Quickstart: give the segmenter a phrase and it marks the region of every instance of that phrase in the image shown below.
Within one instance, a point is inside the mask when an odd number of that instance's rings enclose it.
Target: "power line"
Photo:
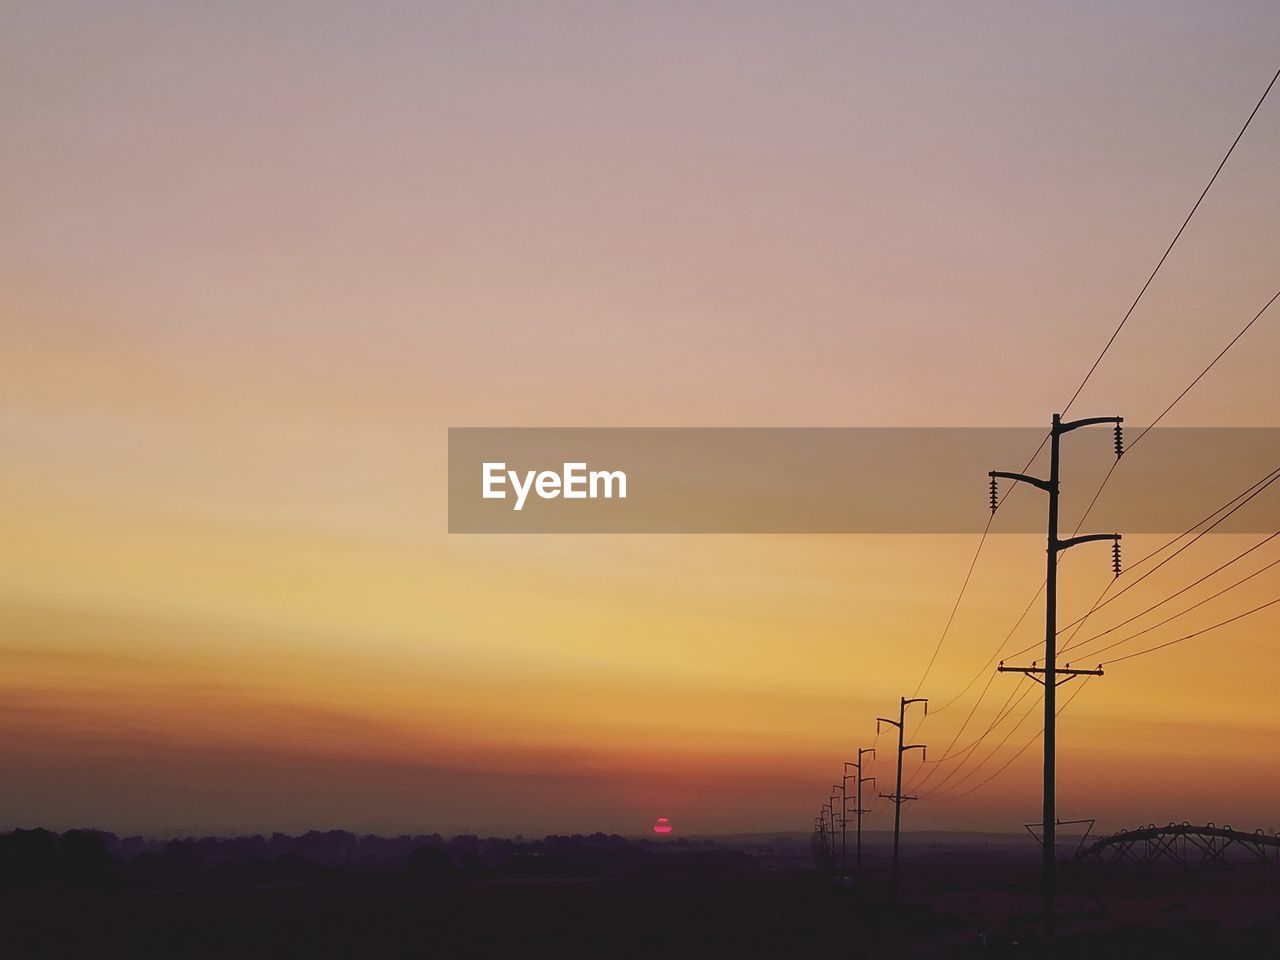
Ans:
[[[1043,698],[1043,688],[1032,701],[1016,722],[1005,734],[992,750],[972,769],[953,786],[958,787],[969,781],[992,760],[1036,709]],[[1019,704],[1031,693],[1037,689],[1034,685],[1026,685],[1023,693],[1018,699]],[[949,780],[945,780],[935,788],[935,794],[944,790]]]
[[[1016,685],[1010,689],[1007,699],[998,709],[985,730],[962,748],[955,751],[954,747],[964,729],[964,724],[952,740],[942,757],[934,761],[923,760],[923,764],[930,765],[930,770],[919,784],[912,784],[913,788],[923,787],[941,765],[955,759],[964,759],[1002,722],[1017,705],[1010,706],[1020,687]],[[966,719],[966,725],[972,717],[981,701],[981,697]],[[987,687],[992,684],[997,674],[992,671]],[[983,697],[987,690],[984,686]]]
[[[1252,327],[1280,297],[1280,289],[1261,308],[1235,335],[1234,335],[1222,349],[1161,412],[1128,445],[1128,453],[1174,408]],[[918,694],[933,667],[949,633],[973,575],[978,560],[981,554],[994,519],[994,512],[988,519],[968,567],[959,592],[951,608],[947,621],[931,656],[913,694]],[[1157,266],[1126,314],[1090,370],[1064,409],[1064,414],[1073,403],[1127,320],[1174,244],[1208,190],[1208,185],[1200,197]],[[1120,463],[1120,458],[1113,461],[1076,525],[1073,534],[1078,533],[1092,511]],[[976,680],[976,676],[957,695],[937,709],[935,714],[945,709],[962,696]],[[1022,470],[1028,469],[1043,449],[1049,438],[1047,434]],[[1214,180],[1240,138],[1239,134],[1226,155],[1214,175]],[[1010,488],[997,500],[997,508],[1002,505],[1014,488]],[[1028,605],[1028,610],[1044,587],[1043,583],[1038,592]],[[1268,84],[1267,93],[1276,80],[1273,76],[1272,84]],[[1280,70],[1275,76],[1280,77]],[[1256,106],[1253,113],[1258,111]],[[918,724],[916,731],[920,730]],[[1263,99],[1267,96],[1264,92]],[[1252,120],[1253,114],[1248,119]]]
[[[1118,336],[1184,231],[1276,82],[1280,75],[1278,69],[1244,124],[1140,291],[1064,408],[1063,415],[1070,409]],[[1179,403],[1254,324],[1280,296],[1279,290],[1143,431],[1128,445],[1130,450]],[[994,512],[987,524],[945,628],[916,692],[921,688],[938,655],[965,592],[994,517]],[[1119,459],[1113,461],[1073,531],[1078,534],[1119,464]],[[1023,473],[1039,455],[1049,438],[1046,434],[1024,468]],[[942,706],[936,713],[949,706],[976,682],[976,675],[962,691]],[[1100,596],[1084,619],[1102,604]],[[1028,608],[1044,588],[1043,583]],[[1008,491],[997,504],[1002,505]]]
[[[1253,489],[1247,496],[1190,540],[1136,580],[1128,584],[1109,599],[1097,605],[1094,609],[1100,609],[1110,604],[1139,584],[1193,545],[1267,489],[1280,478],[1280,466],[1270,472],[1264,479],[1252,485],[1258,489]],[[1088,614],[1064,626],[1059,632],[1063,632],[1087,619]]]
[[[1077,659],[1086,656],[1090,659],[1114,648],[1146,634],[1179,618],[1193,611],[1272,568],[1280,564],[1279,558],[1256,571],[1201,600],[1189,607],[1153,625],[1104,646],[1088,654],[1077,654]]]
[[[1130,573],[1177,542],[1190,535],[1201,525],[1211,520],[1211,524],[1149,571],[1126,586],[1104,602],[1099,598],[1086,614],[1063,626],[1060,633],[1082,624],[1093,612],[1106,606],[1130,590],[1198,541],[1261,493],[1280,477],[1280,467],[1275,467],[1236,496],[1197,521],[1190,527],[1130,565],[1123,575]],[[1006,656],[1007,660],[1033,650],[1039,645],[1038,641]]]
[[[1085,387],[1133,313],[1197,211],[1280,76],[1280,69],[1277,69],[1209,180],[1114,331],[1061,412],[1066,415]],[[994,511],[983,532],[943,631],[913,695],[918,694],[934,664],[946,638],[965,594],[994,517]],[[1164,416],[1250,327],[1252,320],[1176,399],[1159,417]],[[1047,434],[1023,468],[1024,473],[1040,454],[1049,439]],[[1102,485],[1105,485],[1117,465],[1113,463]],[[1102,491],[1100,487],[1089,507],[1089,511]],[[1011,490],[999,499],[1000,505]],[[1273,297],[1268,306],[1277,298]]]
[[[1061,651],[1065,653],[1103,637],[1131,623],[1180,595],[1186,592],[1252,553],[1280,535],[1280,530],[1269,535],[1265,538],[1191,583],[1127,619],[1101,632],[1076,643],[1068,642]]]
[[[1276,604],[1280,602],[1280,596],[1274,599],[1228,619],[1213,625],[1155,646],[1106,661],[1102,665],[1109,665],[1121,662],[1154,652],[1202,635],[1230,624]]]
[[[1280,296],[1280,289],[1267,302],[1231,339],[1222,349],[1164,409],[1128,445],[1128,452],[1132,451],[1148,432],[1153,428],[1172,410],[1252,327],[1275,302]],[[1076,527],[1076,533],[1083,526],[1121,461],[1117,458],[1110,466],[1082,515]]]
[[[1154,572],[1170,560],[1189,547],[1264,490],[1273,482],[1280,477],[1280,468],[1277,468],[1248,487],[1243,491],[1199,520],[1190,528],[1139,559],[1130,567],[1130,571],[1139,567],[1165,550],[1170,546],[1196,530],[1196,528],[1217,516],[1217,518],[1206,530],[1202,531],[1192,540],[1161,562],[1154,568],[1137,581],[1125,588],[1124,592]],[[939,764],[950,758],[959,758],[962,762],[951,771],[935,789],[940,790],[944,788],[949,781],[965,767],[972,758],[973,752],[995,729],[1004,718],[1005,714],[998,712],[996,718],[978,738],[959,751],[953,752],[954,746],[961,736],[984,699],[991,686],[990,679],[982,690],[965,720],[947,748],[942,758],[932,763],[931,768],[919,785],[921,787],[928,783],[938,768]],[[1107,604],[1102,601],[1115,581],[1109,581],[1107,585],[1086,614],[1072,623],[1063,628],[1062,632],[1075,627],[1062,653],[1073,648],[1071,643],[1089,616],[1098,608]],[[997,651],[1005,646],[1021,624],[1044,588],[1043,582],[1013,626]],[[961,697],[967,691],[990,664],[990,659],[969,682],[962,691],[945,704],[942,709],[949,706]],[[1038,646],[1038,642],[1009,656],[1016,656]],[[980,769],[991,759],[989,755],[981,761],[976,769]],[[968,779],[972,774],[961,779],[961,783]],[[1081,641],[1077,646],[1081,646],[1088,641]],[[1016,688],[1009,693],[1011,698]],[[1219,516],[1223,511],[1227,511],[1223,516]],[[1263,544],[1259,543],[1251,550]],[[1010,700],[1006,700],[1006,707]],[[1118,598],[1119,594],[1111,599]],[[1104,652],[1100,650],[1094,653]]]
[[[1280,465],[1250,485],[1234,497],[1229,500],[1192,524],[1188,529],[1177,535],[1135,561],[1128,564],[1125,573],[1130,573],[1178,541],[1194,532],[1202,524],[1212,519],[1219,513],[1233,506],[1238,501],[1254,492],[1257,487],[1274,479],[1272,474],[1280,474]],[[1068,624],[1063,630],[1074,624]]]
[[[1152,422],[1140,432],[1136,438],[1129,444],[1130,450],[1153,428],[1158,424],[1223,357],[1249,330],[1280,297],[1279,289],[1267,302],[1222,349],[1214,358]]]
[[[1026,698],[1036,689],[1033,684],[1016,685],[1011,689],[1009,697],[995,718],[983,733],[967,748],[968,754],[962,762],[950,771],[934,788],[933,793],[940,792],[962,771],[978,746],[1006,719],[1011,716]],[[1039,701],[1038,696],[1035,701],[989,754],[979,761],[975,771],[987,763],[1031,712]],[[958,782],[963,783],[973,775],[972,771]],[[1019,694],[1015,700],[1014,693]]]
[[[1126,452],[1130,453],[1149,431],[1157,425],[1226,354],[1280,297],[1280,289],[1267,302],[1173,400],[1129,444]],[[1078,533],[1092,511],[1122,459],[1113,460],[1072,533]],[[1108,582],[1098,598],[1082,618],[1064,627],[1063,632],[1074,625],[1075,629],[1071,636],[1072,641],[1085,620],[1103,604],[1102,600],[1113,584]],[[1025,649],[1009,656],[1016,656],[1030,648]]]
[[[1142,557],[1129,568],[1129,572],[1137,568],[1196,530],[1201,525],[1215,517],[1217,518],[1210,527],[1203,531],[1195,538],[1159,564],[1140,579],[1144,579],[1169,560],[1184,550],[1214,527],[1221,523],[1229,516],[1237,510],[1240,509],[1254,497],[1261,493],[1268,486],[1277,479],[1280,478],[1280,468],[1277,468],[1252,484],[1243,491],[1199,520],[1187,530],[1163,544],[1159,547]],[[959,732],[948,747],[943,758],[935,762],[935,764],[940,764],[949,757],[955,757],[959,756],[962,762],[947,775],[939,785],[935,788],[935,792],[944,788],[948,782],[966,766],[971,759],[973,754],[973,750],[990,735],[998,725],[999,721],[1004,719],[1004,715],[1000,713],[997,714],[997,719],[990,724],[987,729],[974,741],[967,745],[962,750],[955,753],[952,752],[955,743],[980,705],[991,685],[989,681],[982,691],[964,724]],[[1075,628],[1069,639],[1068,644],[1074,638],[1089,615],[1093,612],[1100,606],[1104,606],[1102,599],[1106,594],[1115,581],[1110,581],[1099,596],[1090,609],[1089,613],[1063,628],[1063,632],[1073,627]],[[1005,639],[1005,644],[1021,624],[1029,611],[1044,588],[1043,582],[1041,586],[1028,605],[1024,610]],[[999,750],[999,745],[996,750],[980,761],[974,772],[987,764],[992,756]],[[928,782],[937,767],[934,765],[920,785],[921,786]],[[1267,541],[1264,540],[1247,551],[1239,557],[1234,559],[1238,560]],[[1011,656],[1016,656],[1038,646],[1038,642],[1030,647],[1024,648]],[[965,688],[967,690],[980,675],[982,671],[980,670]],[[948,706],[961,696],[964,691],[963,692],[943,706]],[[970,778],[973,774],[972,772],[961,780],[962,783]],[[1063,652],[1074,648],[1069,645],[1064,648]],[[1179,593],[1196,586],[1192,584]],[[1083,646],[1087,641],[1081,641],[1077,646]],[[1007,734],[1006,737],[1001,743],[1001,745],[1009,739]],[[1210,574],[1195,583],[1201,582],[1213,573]],[[1010,697],[1016,692],[1016,688],[1010,692]],[[983,667],[984,671],[988,665],[989,667],[990,660]],[[1224,512],[1223,511],[1227,511],[1224,516],[1216,516]],[[1098,650],[1094,654],[1103,652],[1103,650]],[[1006,707],[1010,701],[1006,699]],[[1118,594],[1111,599],[1118,598]],[[1136,585],[1137,581],[1129,586]],[[1090,678],[1086,677],[1086,682]],[[1230,564],[1224,564],[1224,567]],[[1019,698],[1019,704],[1022,698]],[[1074,700],[1075,693],[1072,697]],[[1091,640],[1096,638],[1088,638]]]
[[[1036,593],[1028,603],[1017,620],[993,653],[979,670],[970,680],[960,692],[934,711],[936,715],[960,699],[986,671],[987,667],[996,661],[1004,648],[1025,619],[1043,590],[1046,583],[1042,582]]]
[[[1116,581],[1116,577],[1105,583],[1103,588],[1084,615],[1074,624],[1074,628],[1062,647],[1059,651],[1060,654],[1067,652],[1071,647],[1075,639],[1091,615],[1102,605],[1105,598]],[[1066,632],[1064,628],[1060,633]]]
[[[955,735],[939,760],[930,762],[932,766],[919,786],[927,783],[940,764],[955,755],[967,756],[975,749],[1004,717],[1003,712],[1017,691],[1017,686],[1011,688],[1009,696],[1005,703],[998,711],[995,719],[979,737],[953,755],[953,748],[983,702],[996,676],[996,672],[991,672],[977,699]],[[934,712],[937,713],[958,701],[997,659],[1003,649],[1022,623],[1043,590],[1045,583],[1040,588],[1028,603],[1017,620],[989,658],[958,693]]]
[[[1064,416],[1070,409],[1126,324],[1188,225],[1255,117],[1280,75],[1279,68],[1261,96],[1186,217],[1129,308],[1066,405],[1061,412]]]
[[[992,672],[978,699],[973,706],[950,743],[945,749],[942,756],[934,761],[924,761],[933,765],[931,771],[918,786],[923,786],[939,765],[949,760],[955,755],[953,751],[956,743],[968,725],[985,696],[988,689],[994,681],[996,674]],[[969,747],[958,752],[961,754],[965,753]]]
[[[964,798],[984,787],[999,776],[1043,735],[1044,727],[1013,754],[1010,758],[988,777],[962,793],[952,797],[932,799],[927,797],[923,800],[930,802],[953,802]],[[1084,680],[1058,710],[1056,715],[1060,716],[1089,683],[1091,678],[1086,676]]]
[[[921,678],[912,694],[913,697],[918,695],[934,664],[953,623],[962,600],[966,592],[994,519],[994,511],[988,519],[970,563],[959,592],[937,644]]]
[[[1215,182],[1271,91],[1280,75],[1279,68],[1271,79],[1240,130],[1226,152],[1212,175],[1168,245],[1117,326],[1075,390],[1062,411],[1063,415],[1069,411],[1094,374],[1134,312],[1161,269]],[[994,518],[995,509],[993,508],[992,516],[985,526],[966,572],[956,599],[952,606],[946,623],[916,688],[915,693],[920,691],[931,672],[953,625],[958,611],[972,579],[975,568],[984,546]],[[1163,411],[1142,431],[1131,445],[1130,449],[1175,406],[1180,402],[1225,354],[1253,325],[1261,316],[1280,296],[1280,290],[1271,299],[1219,353]],[[944,786],[948,779],[964,767],[971,750],[976,748],[1007,715],[1002,709],[988,729],[963,751],[962,762],[944,780]],[[980,694],[977,701],[949,746],[943,759],[948,759],[954,746],[972,718],[985,697],[991,685],[990,680]],[[959,799],[979,789],[997,776],[1036,740],[1040,735],[1034,738],[1025,745],[1008,761],[990,777],[963,794],[950,799]],[[1115,469],[1118,462],[1112,464],[1076,528],[1077,532],[1093,508]],[[1073,640],[1083,623],[1093,611],[1111,601],[1101,602],[1106,592],[1105,589],[1088,613],[1077,621],[1064,627],[1063,632],[1074,625],[1075,629],[1068,643]],[[1204,530],[1191,541],[1163,561],[1141,578],[1120,592],[1123,593],[1154,572],[1203,536],[1208,530]],[[1031,707],[1005,737],[992,753],[986,758],[964,779],[968,779],[979,769],[1006,743],[1013,731],[1017,729],[1035,706],[1034,702]],[[1031,600],[1001,645],[1003,647],[1014,634],[1045,587],[1043,583]],[[959,700],[973,685],[981,674],[981,669],[962,689],[958,694],[941,706],[939,710],[945,709]],[[1048,434],[1041,441],[1036,450],[1028,461],[1024,471],[1029,468],[1044,448],[1052,434]],[[1074,699],[1087,683],[1089,678],[1085,677],[1085,681],[1052,716],[1057,717]],[[1156,650],[1207,631],[1201,631],[1150,649]],[[1264,489],[1280,475],[1280,468],[1268,478],[1261,489]],[[1002,505],[1007,496],[1013,491],[1011,487],[998,501],[995,506]],[[1183,534],[1155,552],[1159,553],[1187,534]],[[899,802],[897,806],[900,811],[901,789],[901,779],[897,788]],[[1110,662],[1115,662],[1150,651],[1140,651],[1139,652]],[[1229,516],[1243,505],[1243,502],[1231,510],[1226,516]],[[1234,621],[1237,617],[1208,629],[1212,629]],[[1214,523],[1209,530],[1227,518],[1224,516]],[[1257,489],[1244,503],[1262,491]],[[1144,558],[1140,563],[1155,555],[1154,553]],[[989,660],[982,669],[986,669],[991,664]],[[932,769],[926,777],[926,782],[932,774]],[[997,652],[992,659],[999,655],[999,648]],[[899,726],[900,740],[902,731]],[[1046,830],[1050,829],[1047,822]]]

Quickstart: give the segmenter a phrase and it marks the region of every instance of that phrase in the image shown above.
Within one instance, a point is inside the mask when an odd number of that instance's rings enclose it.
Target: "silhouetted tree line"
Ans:
[[[156,841],[92,830],[72,830],[59,834],[40,828],[0,834],[0,888],[164,888],[206,886],[264,886],[402,879],[417,883],[474,878],[590,878],[710,875],[753,868],[750,855],[707,842],[631,840],[614,834],[551,836],[538,840],[429,835],[384,837],[337,830],[293,835],[188,838]]]

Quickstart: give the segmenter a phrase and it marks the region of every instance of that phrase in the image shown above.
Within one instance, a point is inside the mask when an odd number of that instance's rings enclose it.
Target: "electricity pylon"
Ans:
[[[997,669],[1001,672],[1021,672],[1045,686],[1044,709],[1043,863],[1042,872],[1043,926],[1046,942],[1054,936],[1056,846],[1056,803],[1055,796],[1057,685],[1080,675],[1101,676],[1103,670],[1076,670],[1057,667],[1057,632],[1056,623],[1058,555],[1066,549],[1087,542],[1109,540],[1113,541],[1113,568],[1116,576],[1120,571],[1119,548],[1120,534],[1094,534],[1058,539],[1060,479],[1060,438],[1064,434],[1085,426],[1107,423],[1115,425],[1115,452],[1118,459],[1123,453],[1122,417],[1097,417],[1063,422],[1059,413],[1052,416],[1050,440],[1050,472],[1047,480],[1018,473],[991,470],[991,507],[993,515],[998,505],[996,478],[1004,478],[1032,485],[1048,493],[1045,650],[1043,666],[1007,667],[1002,661]]]
[[[896,903],[898,891],[900,836],[902,802],[909,800],[916,800],[916,796],[903,796],[902,791],[902,757],[907,750],[921,749],[923,754],[925,750],[925,744],[904,744],[905,712],[907,705],[919,702],[925,704],[924,711],[927,716],[927,698],[904,698],[900,699],[899,719],[877,718],[877,734],[881,729],[881,724],[888,724],[897,728],[898,733],[896,786],[893,794],[879,794],[883,798],[890,799],[895,805],[892,869],[891,876],[891,901]]]

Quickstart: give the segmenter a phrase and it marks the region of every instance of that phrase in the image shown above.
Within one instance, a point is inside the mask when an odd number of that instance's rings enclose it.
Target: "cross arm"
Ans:
[[[1059,434],[1065,433],[1086,426],[1098,424],[1109,423],[1119,424],[1123,423],[1124,418],[1119,416],[1111,417],[1094,417],[1081,419],[1058,424],[1056,428]]]
[[[989,471],[989,477],[994,478],[1001,478],[1008,479],[1029,484],[1038,488],[1046,492],[1050,491],[1051,487],[1050,483],[1045,480],[1020,473],[1003,471]]]
[[[1114,542],[1121,540],[1121,534],[1117,533],[1109,534],[1090,534],[1077,536],[1057,541],[1057,549],[1061,551],[1082,543],[1109,540]]]

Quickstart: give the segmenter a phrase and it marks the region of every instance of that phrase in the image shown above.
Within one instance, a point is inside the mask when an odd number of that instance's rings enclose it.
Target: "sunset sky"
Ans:
[[[977,545],[977,536],[466,536],[446,533],[447,428],[462,426],[1038,426],[1063,405],[1121,318],[1276,70],[1280,23],[1272,3],[304,4],[7,4],[0,18],[0,498],[0,828],[89,826],[150,834],[343,828],[384,832],[644,832],[662,815],[681,833],[807,829],[842,766],[921,680]],[[1202,638],[1110,668],[1075,699],[1060,722],[1060,816],[1099,818],[1100,828],[1185,819],[1276,829],[1280,605]],[[1149,422],[1280,287],[1280,91],[1265,103],[1184,236],[1072,411]],[[940,758],[990,675],[983,669],[1043,579],[1043,539],[1009,534],[988,540],[954,624],[920,693],[943,706],[916,735]],[[1018,830],[1039,815],[1038,742],[981,791],[946,803],[1008,760],[1040,728],[1036,710],[962,787],[909,758],[907,786],[931,778],[905,816],[909,828]],[[1280,425],[1280,313],[1267,314],[1167,418],[1172,425]],[[1116,625],[1261,539],[1210,536],[1089,621],[1090,634]],[[1280,566],[1142,640],[1168,640],[1280,596]],[[1062,619],[1083,614],[1111,575],[1106,547],[1082,548],[1063,563]],[[997,676],[957,747],[985,728],[1022,679]],[[1243,575],[1280,557],[1278,539],[1232,568]],[[1043,636],[1038,604],[1004,652]],[[1187,605],[1230,581],[1229,573],[1184,596]],[[1133,559],[1168,538],[1127,539]],[[975,511],[984,510],[985,477],[972,481]]]

